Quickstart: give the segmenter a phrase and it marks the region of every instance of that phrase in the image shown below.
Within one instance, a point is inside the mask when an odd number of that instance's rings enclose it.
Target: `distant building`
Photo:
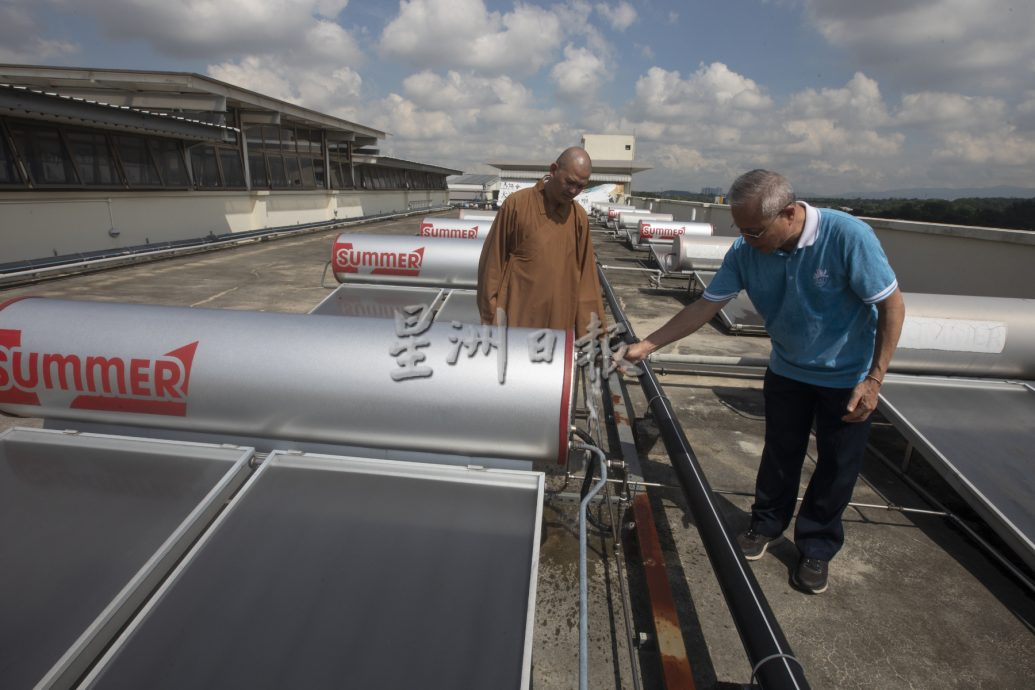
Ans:
[[[499,176],[486,174],[465,174],[446,177],[449,191],[449,202],[453,205],[494,205],[500,188],[500,181]]]
[[[240,232],[313,224],[447,206],[447,176],[461,171],[381,155],[377,145],[385,132],[195,74],[168,72],[0,65],[0,247],[0,268],[47,257],[49,261],[202,240]]]
[[[587,134],[582,137],[580,143],[588,152],[593,162],[589,191],[606,186],[606,196],[617,198],[627,195],[632,192],[632,174],[653,168],[634,160],[635,137],[631,135],[603,135]],[[519,189],[530,186],[546,175],[553,160],[543,161],[516,160],[512,161],[489,162],[491,166],[501,170],[498,203],[502,203],[506,196]]]
[[[702,195],[713,196],[719,196],[724,195],[725,191],[722,187],[703,187],[700,192]]]
[[[581,146],[586,149],[593,161],[597,159],[612,161],[635,161],[635,135],[615,135],[585,134],[581,140]]]

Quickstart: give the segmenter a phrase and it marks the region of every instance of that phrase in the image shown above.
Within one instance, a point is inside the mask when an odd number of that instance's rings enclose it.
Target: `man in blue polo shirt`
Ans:
[[[727,194],[735,224],[741,234],[724,258],[723,264],[701,299],[690,304],[654,333],[629,348],[624,359],[636,363],[657,349],[698,330],[744,289],[762,316],[773,346],[764,384],[766,432],[749,529],[737,538],[747,560],[761,559],[770,543],[780,540],[793,515],[811,427],[815,422],[818,459],[796,520],[794,536],[801,558],[791,577],[797,587],[816,595],[827,588],[828,563],[844,543],[841,516],[849,501],[860,470],[879,389],[901,332],[905,309],[895,275],[870,226],[844,212],[814,208],[796,199],[790,183],[779,173],[755,169],[736,179]]]

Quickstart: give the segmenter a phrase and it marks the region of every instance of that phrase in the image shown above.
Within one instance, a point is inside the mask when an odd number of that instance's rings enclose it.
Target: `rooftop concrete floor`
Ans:
[[[831,565],[829,591],[814,597],[791,588],[788,576],[798,557],[792,542],[786,541],[751,566],[812,688],[1027,688],[1035,674],[1035,597],[945,519],[860,506],[846,512],[846,546]],[[257,242],[231,249],[155,262],[0,291],[0,302],[21,295],[264,311],[307,312],[329,293],[320,283],[336,231],[323,231],[301,237]],[[666,454],[637,385],[630,379],[641,465],[654,512],[697,688],[736,688],[750,683],[751,667]],[[660,379],[731,526],[745,528],[763,435],[761,380],[746,377],[669,374]],[[575,493],[579,484],[572,479],[563,494],[547,498],[537,594],[533,686],[538,690],[578,686],[578,591]],[[621,592],[627,582],[632,591],[632,628],[650,634],[634,553],[624,560],[613,553],[613,542],[596,531],[590,543],[590,688],[633,687],[638,664],[644,688],[661,687],[656,655],[649,640],[632,652],[626,642],[626,621]],[[611,271],[607,274],[637,335],[647,335],[690,299],[681,280],[666,281],[664,289],[649,288],[646,273]],[[853,499],[858,503],[930,508],[873,454],[869,455]],[[711,325],[667,350],[689,354],[766,356],[769,348],[766,337],[730,336]],[[602,232],[593,233],[599,260],[607,265],[635,267],[645,258]],[[969,518],[969,511],[916,456],[909,472],[956,511]],[[896,460],[906,446],[894,429],[878,420],[872,435],[875,449]],[[415,234],[420,217],[351,226],[349,232]],[[41,421],[3,419],[0,426],[36,426]],[[564,480],[552,477],[550,490],[560,490]]]

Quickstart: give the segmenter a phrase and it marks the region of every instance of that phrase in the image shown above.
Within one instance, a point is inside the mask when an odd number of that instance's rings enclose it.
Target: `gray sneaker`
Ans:
[[[778,543],[783,539],[782,535],[775,537],[771,537],[755,532],[751,527],[737,536],[737,541],[746,560],[752,561],[760,559],[765,553],[770,543]]]
[[[827,589],[828,571],[828,561],[802,557],[793,575],[793,583],[802,590],[812,594],[818,594],[823,592]]]

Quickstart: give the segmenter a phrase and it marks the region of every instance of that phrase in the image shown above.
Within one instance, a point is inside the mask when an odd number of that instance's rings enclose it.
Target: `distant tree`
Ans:
[[[851,198],[816,198],[809,201],[815,205],[840,209],[857,216],[905,220],[968,226],[987,227],[1035,231],[1035,199],[1001,198],[962,198],[951,201],[940,199],[873,199]],[[637,192],[637,196],[709,203],[715,201],[713,196],[676,190],[666,190],[658,192]]]
[[[963,198],[952,201],[937,199],[890,199],[826,198],[813,200],[814,204],[836,208],[848,208],[853,215],[860,216],[968,226],[989,227],[1035,231],[1035,199],[997,198]]]

